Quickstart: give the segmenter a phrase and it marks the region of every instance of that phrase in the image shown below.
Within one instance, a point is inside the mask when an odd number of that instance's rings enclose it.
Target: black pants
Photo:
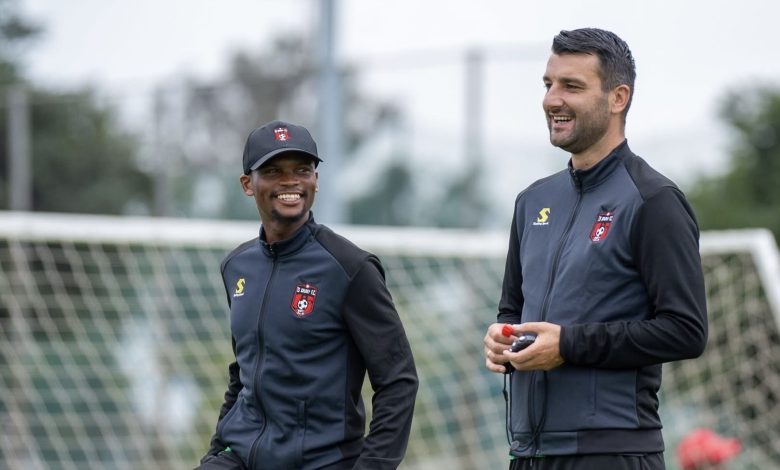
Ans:
[[[205,461],[199,466],[193,470],[248,470],[243,463],[234,453],[222,451],[217,455],[210,458]],[[325,467],[321,467],[320,470],[341,470],[352,469],[357,461],[357,457],[351,459],[345,460]]]
[[[207,459],[199,466],[193,470],[247,470],[240,458],[233,453],[223,451],[216,455]]]
[[[663,453],[654,454],[608,454],[553,456],[541,458],[519,458],[510,462],[510,470],[629,470],[666,470]]]

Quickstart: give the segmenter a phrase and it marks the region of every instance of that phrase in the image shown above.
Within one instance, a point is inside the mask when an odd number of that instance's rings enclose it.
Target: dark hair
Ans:
[[[599,72],[602,83],[602,90],[606,92],[622,84],[628,85],[630,89],[628,101],[623,113],[624,120],[632,101],[636,76],[635,63],[631,52],[626,42],[612,32],[594,28],[583,28],[570,31],[563,30],[554,37],[552,48],[554,54],[590,54],[598,56],[600,67]]]

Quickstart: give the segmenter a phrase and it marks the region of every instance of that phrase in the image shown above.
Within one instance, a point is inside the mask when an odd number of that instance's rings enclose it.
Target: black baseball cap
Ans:
[[[322,161],[318,156],[316,144],[308,130],[301,126],[281,121],[275,120],[253,130],[249,135],[246,142],[243,155],[243,166],[244,174],[249,174],[273,157],[285,152],[296,152],[305,154],[313,158],[316,166]]]

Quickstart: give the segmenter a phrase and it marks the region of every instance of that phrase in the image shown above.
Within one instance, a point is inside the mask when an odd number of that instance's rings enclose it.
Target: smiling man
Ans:
[[[382,266],[375,256],[360,249],[326,227],[315,222],[311,212],[317,190],[319,158],[314,140],[304,127],[275,120],[252,131],[245,146],[240,184],[244,193],[255,200],[261,222],[259,237],[244,243],[231,252],[222,263],[221,270],[228,301],[235,362],[229,366],[229,383],[209,452],[201,461],[200,470],[236,469],[300,469],[304,470],[395,469],[402,462],[408,442],[418,381],[410,347],[385,282]],[[373,391],[373,414],[369,434],[365,435],[365,413],[360,391],[367,371]]]
[[[626,43],[612,32],[590,28],[562,32],[555,37],[543,80],[546,90],[542,103],[551,144],[570,153],[568,168],[538,181],[517,195],[497,322],[490,326],[484,339],[487,369],[499,373],[509,373],[508,437],[511,457],[510,469],[559,470],[635,469],[656,470],[665,468],[658,397],[663,362],[694,358],[703,352],[708,334],[703,277],[698,248],[699,231],[692,211],[680,189],[631,151],[625,137],[626,116],[633,96],[635,75],[634,59]],[[525,349],[509,346],[522,338]]]

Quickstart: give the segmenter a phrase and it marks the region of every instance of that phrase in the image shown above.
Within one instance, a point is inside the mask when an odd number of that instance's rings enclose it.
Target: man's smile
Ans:
[[[296,192],[287,192],[283,193],[279,193],[274,196],[275,198],[280,200],[284,202],[296,202],[301,199],[302,195]]]

